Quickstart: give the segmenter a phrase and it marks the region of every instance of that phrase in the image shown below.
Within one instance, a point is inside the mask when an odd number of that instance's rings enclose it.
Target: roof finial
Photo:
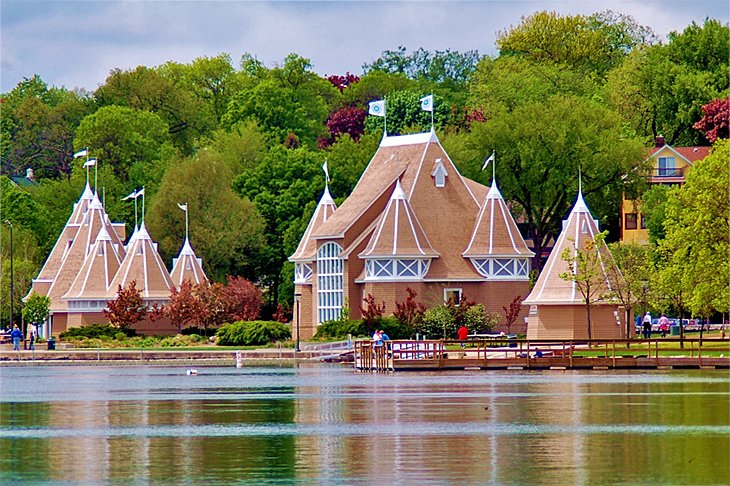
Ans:
[[[580,163],[578,168],[579,170],[579,194],[582,195],[582,177],[581,168]]]

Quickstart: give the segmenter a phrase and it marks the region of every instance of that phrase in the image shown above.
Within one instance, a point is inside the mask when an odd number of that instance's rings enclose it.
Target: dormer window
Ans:
[[[444,187],[445,185],[446,178],[448,174],[445,168],[441,159],[437,158],[435,162],[434,170],[433,170],[431,175],[434,177],[434,182],[436,187]]]
[[[677,169],[675,157],[658,157],[658,177],[673,177],[681,175]]]

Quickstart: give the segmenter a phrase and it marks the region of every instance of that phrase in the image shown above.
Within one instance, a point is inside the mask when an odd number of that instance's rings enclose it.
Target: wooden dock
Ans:
[[[354,365],[356,369],[364,371],[485,370],[537,369],[673,369],[730,368],[730,342],[726,339],[674,339],[670,338],[639,340],[593,340],[589,341],[551,340],[530,341],[498,339],[460,341],[438,340],[413,341],[409,340],[385,341],[381,347],[371,340],[356,341],[354,349]]]

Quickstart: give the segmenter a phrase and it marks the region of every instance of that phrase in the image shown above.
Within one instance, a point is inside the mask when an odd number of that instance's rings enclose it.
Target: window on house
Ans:
[[[676,165],[676,161],[675,157],[658,157],[658,177],[670,177],[678,175]]]
[[[333,242],[328,242],[318,249],[317,256],[317,283],[318,287],[317,292],[317,307],[318,323],[339,319],[344,299],[343,282],[343,262],[339,255],[342,250],[341,246]]]
[[[444,291],[444,303],[453,302],[456,306],[461,302],[462,294],[462,288],[445,288]]]
[[[311,283],[312,277],[312,269],[311,264],[305,263],[295,263],[295,277],[294,282],[301,284],[307,283]]]
[[[441,159],[436,159],[436,166],[432,174],[434,178],[435,186],[438,187],[445,187],[445,181],[447,174],[444,166]]]
[[[624,224],[625,229],[629,230],[633,230],[637,229],[637,214],[635,213],[629,213],[625,214],[625,226]]]

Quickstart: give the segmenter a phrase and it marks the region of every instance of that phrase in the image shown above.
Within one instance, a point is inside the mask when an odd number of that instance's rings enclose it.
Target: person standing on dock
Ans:
[[[458,340],[462,341],[461,344],[461,348],[464,349],[465,347],[465,342],[468,338],[468,329],[465,325],[461,324],[463,325],[457,330],[457,334]]]

